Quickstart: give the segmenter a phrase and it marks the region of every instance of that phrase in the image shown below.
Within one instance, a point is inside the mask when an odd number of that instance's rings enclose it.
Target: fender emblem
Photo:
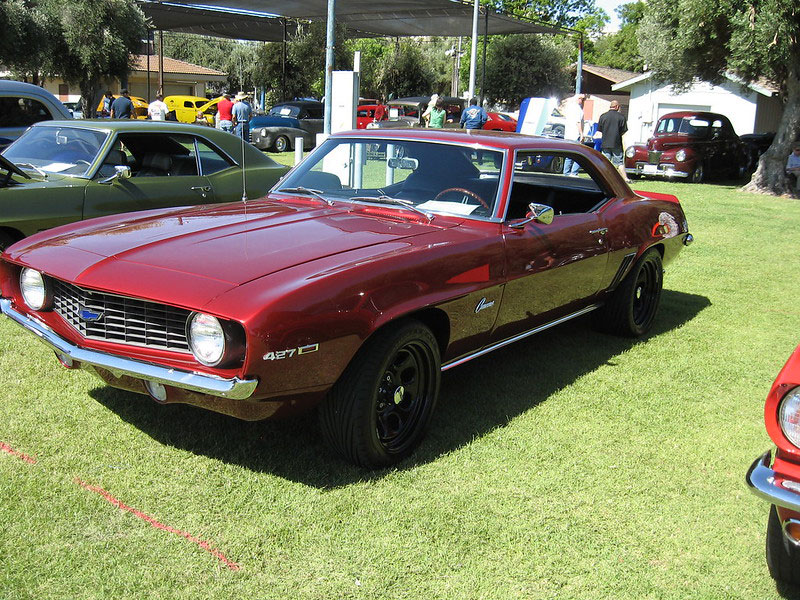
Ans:
[[[485,297],[480,300],[475,309],[476,314],[482,310],[490,308],[494,305],[495,301],[488,301]]]

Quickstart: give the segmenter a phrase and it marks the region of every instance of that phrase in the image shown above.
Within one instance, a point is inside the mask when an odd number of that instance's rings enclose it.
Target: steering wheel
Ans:
[[[464,188],[456,187],[452,187],[444,190],[435,196],[434,201],[438,200],[443,196],[449,193],[454,193],[452,192],[463,194],[475,199],[488,211],[491,210],[487,202],[480,196],[476,193],[470,190]]]

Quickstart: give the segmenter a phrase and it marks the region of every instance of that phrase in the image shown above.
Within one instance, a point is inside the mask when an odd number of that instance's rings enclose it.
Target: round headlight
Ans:
[[[788,440],[794,445],[800,448],[800,387],[795,387],[787,393],[781,401],[778,416],[778,420],[782,431]]]
[[[268,132],[266,128],[265,128],[261,130],[261,135],[265,137],[267,136]]]
[[[188,336],[191,349],[196,359],[203,364],[213,366],[221,361],[225,352],[225,336],[222,327],[217,318],[207,314],[195,313],[190,319],[188,329]]]
[[[633,146],[626,148],[625,156],[628,158],[633,158],[635,154],[635,148]]]
[[[41,273],[31,268],[25,268],[21,271],[20,278],[20,290],[26,304],[33,310],[40,310],[46,307],[48,303],[48,291],[43,277]]]
[[[681,162],[685,161],[687,156],[685,150],[681,149],[676,152],[675,157],[676,161]]]

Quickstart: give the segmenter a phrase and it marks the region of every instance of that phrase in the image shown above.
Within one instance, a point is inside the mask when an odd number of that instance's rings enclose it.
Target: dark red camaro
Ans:
[[[634,193],[601,154],[574,142],[504,133],[408,129],[334,134],[260,200],[220,205],[150,211],[93,220],[36,234],[10,247],[0,261],[0,306],[5,314],[51,346],[64,366],[89,368],[111,386],[148,394],[159,402],[184,402],[250,420],[278,416],[320,405],[321,428],[329,443],[348,460],[370,467],[389,465],[408,455],[419,442],[435,408],[441,372],[574,317],[595,311],[600,328],[635,337],[649,330],[660,301],[663,269],[691,239],[682,209],[675,196]],[[570,178],[537,166],[565,156],[579,162],[587,176]]]
[[[768,434],[776,445],[774,456],[768,451],[754,462],[748,471],[746,479],[753,492],[771,504],[768,520],[766,538],[766,557],[769,570],[773,578],[800,586],[800,345],[794,352],[776,378],[767,397],[765,405],[765,421]]]

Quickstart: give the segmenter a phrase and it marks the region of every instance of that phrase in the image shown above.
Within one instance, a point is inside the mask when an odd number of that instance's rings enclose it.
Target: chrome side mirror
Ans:
[[[534,221],[546,225],[551,224],[554,218],[554,209],[551,207],[546,205],[535,203],[528,204],[529,212],[524,220],[511,224],[510,227],[516,229],[520,229],[529,223]]]
[[[131,169],[127,166],[117,165],[113,168],[115,169],[115,173],[111,176],[105,179],[99,181],[100,184],[110,184],[114,181],[118,179],[129,179],[131,176]]]

